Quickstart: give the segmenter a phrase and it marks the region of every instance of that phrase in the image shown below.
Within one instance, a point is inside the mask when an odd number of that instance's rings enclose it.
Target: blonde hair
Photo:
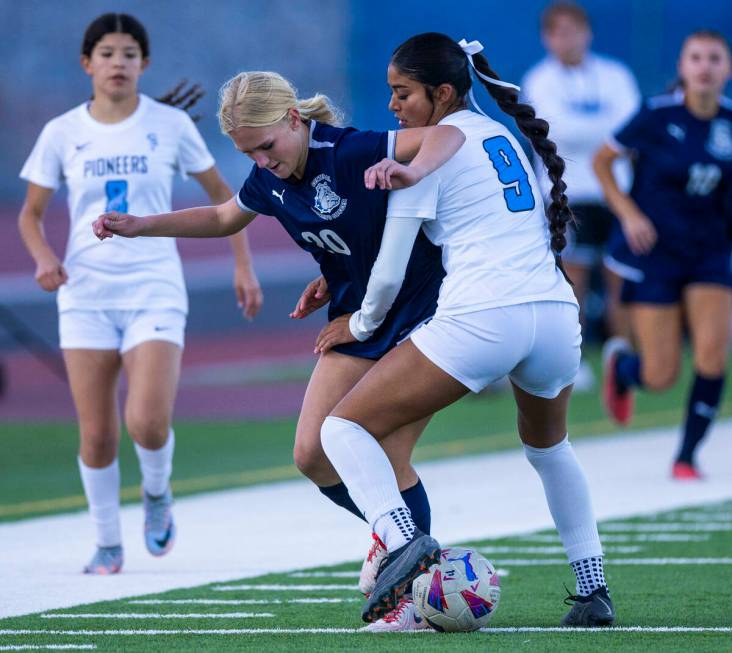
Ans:
[[[327,124],[336,125],[341,122],[342,116],[340,110],[333,106],[327,96],[319,94],[307,99],[299,99],[295,88],[284,78],[276,72],[253,71],[240,73],[226,82],[219,91],[219,100],[218,117],[221,130],[226,136],[239,127],[263,127],[275,124],[287,116],[290,109],[296,108],[304,119],[311,119]]]

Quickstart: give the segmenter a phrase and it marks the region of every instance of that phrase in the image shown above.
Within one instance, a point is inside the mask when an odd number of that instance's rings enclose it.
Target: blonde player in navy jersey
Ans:
[[[219,113],[221,131],[230,137],[236,148],[256,163],[238,194],[219,206],[196,208],[142,218],[114,213],[101,216],[94,224],[95,234],[103,239],[114,234],[126,236],[223,236],[245,228],[259,214],[276,218],[296,243],[315,258],[330,288],[329,318],[356,311],[364,296],[369,275],[378,251],[386,215],[387,192],[368,191],[364,184],[364,170],[389,155],[401,160],[414,159],[410,173],[423,174],[435,168],[457,150],[465,138],[458,129],[446,126],[396,132],[368,132],[335,126],[340,116],[324,95],[300,100],[289,82],[274,72],[242,72],[222,86]],[[403,288],[388,319],[367,340],[342,346],[319,358],[307,388],[296,431],[294,456],[296,465],[332,502],[362,517],[319,445],[322,420],[383,354],[434,313],[440,283],[444,275],[439,249],[422,236],[416,243]],[[429,531],[431,514],[425,491],[410,462],[412,447],[427,423],[428,416],[404,427],[383,443],[396,473],[401,497],[414,511],[416,520]],[[377,540],[364,565],[360,586],[365,593],[371,590],[378,568],[380,544]],[[293,315],[303,313],[300,305]]]
[[[567,408],[579,362],[581,341],[577,303],[556,259],[565,244],[564,228],[572,220],[562,182],[563,162],[547,135],[548,126],[529,105],[517,103],[517,87],[499,80],[482,54],[479,42],[456,42],[443,34],[429,33],[413,37],[397,48],[389,66],[390,106],[404,128],[438,124],[458,126],[466,135],[466,143],[447,163],[413,187],[391,192],[383,241],[360,311],[329,323],[318,338],[317,348],[324,352],[336,344],[364,339],[388,316],[415,238],[421,231],[442,248],[446,272],[434,317],[378,362],[325,420],[321,433],[323,449],[389,554],[362,614],[365,621],[374,622],[396,608],[415,576],[439,558],[439,543],[418,530],[397,491],[393,472],[378,443],[385,435],[434,412],[506,375],[511,379],[518,410],[518,429],[527,457],[542,479],[549,507],[578,582],[562,624],[580,626],[610,625],[615,617],[604,578],[601,547],[586,479],[567,438]],[[516,139],[501,124],[467,109],[472,67],[500,108],[513,117],[542,159],[552,182],[551,201],[545,212],[537,181]],[[403,184],[408,168],[386,160],[367,173],[367,183],[389,187],[391,178]]]
[[[80,428],[79,470],[96,532],[97,550],[84,571],[93,575],[118,573],[124,562],[119,518],[120,478],[117,454],[120,434],[117,394],[119,376],[123,369],[129,382],[123,420],[135,444],[142,474],[145,544],[152,555],[161,556],[171,549],[175,536],[170,485],[174,445],[171,420],[179,373],[188,301],[175,240],[117,241],[102,249],[91,232],[90,224],[101,211],[116,209],[149,213],[170,211],[173,174],[193,175],[215,203],[231,196],[191,118],[183,111],[155,101],[138,92],[138,81],[149,62],[149,41],[143,25],[128,14],[102,14],[88,26],[83,39],[81,65],[92,81],[92,99],[48,122],[20,174],[28,183],[27,196],[19,217],[20,234],[36,265],[36,280],[45,291],[58,291],[60,341]],[[41,223],[52,195],[62,182],[67,184],[71,227],[63,264],[46,241]],[[230,240],[236,257],[235,290],[247,316],[254,317],[262,302],[261,292],[251,265],[247,240],[241,235]]]
[[[693,456],[716,415],[721,400],[727,365],[732,307],[731,247],[729,229],[732,207],[732,102],[721,94],[732,73],[732,59],[728,42],[718,31],[698,31],[685,38],[678,64],[681,87],[673,94],[653,98],[595,154],[595,170],[623,231],[618,230],[608,261],[624,279],[621,299],[629,305],[637,352],[619,337],[607,342],[604,352],[605,375],[603,392],[606,409],[616,422],[627,425],[632,416],[634,387],[660,392],[674,384],[680,371],[684,322],[689,330],[695,376],[689,395],[681,445],[672,468],[672,477],[683,481],[702,478]],[[635,179],[629,195],[621,190],[612,170],[614,160],[631,156],[635,163]]]

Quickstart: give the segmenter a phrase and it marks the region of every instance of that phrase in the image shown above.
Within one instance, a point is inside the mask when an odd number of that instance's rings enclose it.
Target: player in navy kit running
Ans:
[[[301,101],[287,81],[275,73],[256,72],[239,74],[222,87],[219,115],[222,131],[230,137],[237,148],[257,163],[237,196],[220,206],[191,209],[141,219],[116,213],[100,216],[93,228],[100,239],[116,234],[127,236],[223,236],[244,229],[259,213],[276,217],[296,242],[317,260],[331,292],[329,318],[356,311],[363,299],[369,275],[380,245],[385,220],[387,193],[368,191],[363,183],[365,170],[391,152],[399,160],[414,159],[415,173],[431,171],[458,149],[465,137],[453,127],[378,133],[334,127],[338,115],[323,95]],[[294,456],[297,466],[334,502],[362,517],[322,450],[319,433],[323,419],[379,358],[434,313],[439,286],[444,275],[440,250],[422,238],[415,248],[403,290],[390,317],[367,342],[349,344],[320,357],[307,389],[297,427]],[[413,446],[429,418],[404,427],[383,445],[395,470],[404,501],[414,507],[420,521],[429,529],[430,512],[426,494],[409,460]],[[378,558],[370,557],[360,587],[367,592],[375,578]]]
[[[596,154],[594,168],[622,228],[610,250],[609,264],[625,279],[622,298],[629,306],[638,352],[632,351],[627,342],[616,338],[606,343],[604,398],[607,411],[618,423],[628,423],[632,415],[633,387],[657,391],[671,387],[679,374],[684,319],[689,329],[695,376],[689,397],[682,444],[671,472],[676,479],[696,479],[700,477],[693,455],[717,413],[725,378],[732,306],[732,277],[730,273],[729,202],[732,185],[732,103],[721,95],[732,69],[729,44],[720,33],[702,30],[686,37],[679,60],[680,87],[674,94],[653,98]],[[629,196],[619,190],[611,168],[613,161],[624,154],[635,157],[635,180]]]

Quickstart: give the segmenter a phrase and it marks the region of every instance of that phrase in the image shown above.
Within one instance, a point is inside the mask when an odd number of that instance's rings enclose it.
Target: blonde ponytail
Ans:
[[[219,91],[219,102],[218,117],[221,130],[226,136],[239,127],[263,127],[275,124],[286,117],[291,108],[297,108],[303,118],[334,125],[341,122],[341,112],[333,106],[327,96],[319,94],[307,99],[298,100],[295,88],[282,76],[273,72],[254,71],[240,73],[225,83]]]

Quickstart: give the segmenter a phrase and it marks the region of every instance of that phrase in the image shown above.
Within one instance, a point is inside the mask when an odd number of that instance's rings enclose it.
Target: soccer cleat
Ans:
[[[83,574],[102,575],[108,575],[120,573],[123,563],[123,550],[121,545],[107,547],[98,547],[89,564],[84,567]]]
[[[362,619],[366,622],[374,622],[380,619],[397,607],[399,599],[411,588],[411,583],[419,574],[427,571],[432,564],[439,563],[441,550],[438,541],[415,528],[413,539],[398,549],[388,554],[386,563],[378,576],[374,588],[364,606],[362,613]]]
[[[154,556],[161,556],[169,552],[174,543],[176,530],[171,510],[173,500],[171,490],[169,486],[165,493],[158,497],[154,497],[143,491],[144,509],[144,536],[147,549]]]
[[[386,561],[387,555],[387,551],[385,546],[379,537],[374,533],[372,533],[372,544],[364,561],[361,569],[359,581],[359,589],[364,595],[368,596],[373,591],[378,575]]]
[[[396,608],[387,614],[382,618],[360,629],[365,632],[383,632],[414,631],[427,629],[431,628],[426,620],[418,615],[413,602],[411,598],[402,597],[399,601]]]
[[[565,598],[564,603],[573,606],[568,613],[564,616],[561,622],[561,626],[582,627],[599,627],[612,625],[615,619],[615,611],[606,587],[602,586],[597,589],[587,596],[570,595]]]
[[[619,389],[616,378],[616,365],[619,354],[632,351],[628,342],[624,338],[614,337],[607,340],[602,348],[603,372],[603,381],[602,394],[604,407],[608,415],[617,423],[621,425],[627,425],[632,419],[634,407],[634,394],[631,388]]]
[[[674,480],[701,480],[705,477],[690,463],[682,461],[678,461],[673,464],[671,476]]]

